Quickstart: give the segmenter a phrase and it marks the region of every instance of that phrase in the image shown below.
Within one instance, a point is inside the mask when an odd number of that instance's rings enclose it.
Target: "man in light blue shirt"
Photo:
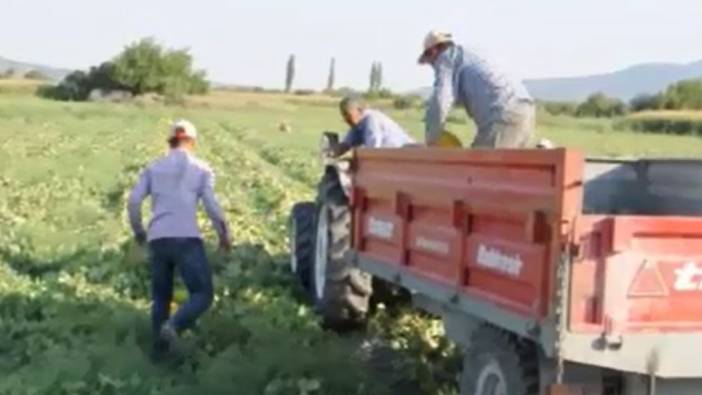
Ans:
[[[445,123],[454,102],[461,103],[477,125],[477,134],[472,144],[472,148],[521,148],[527,145],[534,131],[535,115],[535,108],[533,100],[521,82],[512,80],[484,59],[454,43],[451,34],[432,30],[425,39],[424,50],[418,63],[431,65],[435,72],[434,88],[426,110],[426,143],[433,146],[444,131]]]
[[[356,97],[346,97],[340,103],[340,112],[345,121],[351,128],[344,137],[342,141],[335,146],[330,148],[333,156],[340,156],[355,147],[378,148],[398,148],[416,143],[404,129],[388,116],[377,110],[369,109],[364,101]]]
[[[212,278],[197,220],[198,203],[202,201],[205,209],[219,237],[220,248],[229,251],[231,244],[228,226],[214,193],[214,174],[206,163],[194,157],[193,152],[198,132],[190,122],[181,119],[172,126],[169,140],[170,150],[168,154],[150,164],[142,173],[128,200],[129,220],[137,242],[142,244],[148,241],[150,250],[152,301],[152,323],[155,339],[153,352],[156,358],[167,351],[180,332],[190,327],[211,305],[213,298]],[[172,316],[170,309],[173,293],[173,275],[178,270],[189,293],[189,299]],[[148,195],[152,198],[152,215],[147,232],[142,225],[141,205]]]

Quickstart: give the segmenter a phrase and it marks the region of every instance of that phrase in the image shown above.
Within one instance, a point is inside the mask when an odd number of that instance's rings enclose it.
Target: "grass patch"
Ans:
[[[295,202],[311,198],[320,169],[316,148],[322,130],[346,131],[335,104],[338,98],[223,92],[189,98],[181,106],[53,102],[22,93],[13,80],[11,94],[0,94],[0,323],[0,369],[3,373],[0,393],[134,393],[222,393],[299,395],[302,387],[320,387],[316,394],[383,394],[387,377],[378,377],[355,353],[359,344],[319,330],[316,319],[285,270],[287,255],[286,227],[288,210]],[[217,173],[217,191],[230,222],[237,246],[231,258],[211,253],[218,299],[197,330],[187,336],[191,356],[183,367],[162,371],[145,361],[144,350],[148,343],[148,272],[143,260],[132,257],[124,209],[124,198],[144,164],[165,152],[168,121],[182,117],[191,119],[201,131],[197,154],[210,163]],[[445,344],[437,322],[405,312],[398,316],[379,314],[371,329],[405,356],[394,374],[410,379],[423,394],[449,394],[457,358],[451,345]],[[634,133],[615,129],[611,120],[574,119],[540,114],[537,134],[561,145],[580,149],[591,155],[699,157],[702,153],[702,141],[697,137]],[[386,111],[421,141],[423,135],[422,110],[410,109]],[[470,122],[449,125],[466,144],[472,139],[475,127]],[[279,123],[290,123],[292,132],[280,133]],[[204,229],[209,229],[206,218],[200,217]]]

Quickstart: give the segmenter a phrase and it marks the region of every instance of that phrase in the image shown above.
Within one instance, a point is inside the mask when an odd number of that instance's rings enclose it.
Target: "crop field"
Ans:
[[[442,338],[439,322],[401,310],[378,309],[366,332],[341,336],[323,331],[293,280],[287,274],[287,213],[294,202],[310,198],[320,169],[316,154],[318,136],[323,130],[344,130],[332,98],[215,92],[208,96],[189,99],[182,107],[146,102],[128,104],[62,103],[35,98],[22,90],[0,87],[0,394],[263,394],[268,395],[455,394],[452,383],[458,368],[456,350]],[[144,256],[131,242],[125,214],[125,198],[142,167],[166,150],[166,130],[171,119],[182,117],[192,120],[202,135],[197,154],[210,163],[217,174],[216,189],[231,223],[235,247],[229,256],[210,250],[216,285],[215,303],[197,328],[184,337],[185,359],[176,364],[153,365],[148,361],[149,333],[148,271]],[[695,137],[643,134],[615,130],[610,121],[544,117],[540,120],[539,135],[597,156],[658,156],[697,157],[702,155],[702,140]],[[417,110],[389,112],[419,137],[422,114]],[[472,132],[469,125],[456,121],[449,128],[467,140]],[[201,224],[210,243],[215,240],[204,217]],[[291,126],[289,134],[278,130],[281,122]]]

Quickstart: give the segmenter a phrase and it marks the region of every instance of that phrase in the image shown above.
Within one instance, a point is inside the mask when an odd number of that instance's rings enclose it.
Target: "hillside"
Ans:
[[[682,80],[693,78],[702,78],[702,61],[688,64],[654,63],[636,65],[616,72],[587,76],[563,78],[529,79],[525,81],[528,90],[536,99],[559,101],[581,101],[591,94],[597,92],[603,92],[607,95],[627,100],[641,93],[654,94],[664,89],[672,83]],[[411,92],[426,98],[431,94],[431,88],[426,87]]]
[[[31,70],[36,70],[56,81],[60,80],[69,73],[71,72],[71,70],[59,68],[43,65],[11,60],[0,56],[0,74],[12,68],[17,73],[21,75]]]
[[[579,77],[526,80],[526,85],[534,97],[545,100],[581,101],[594,92],[600,91],[610,96],[616,97],[627,100],[641,93],[655,93],[664,89],[669,85],[680,80],[695,78],[702,78],[702,61],[687,64],[655,63],[637,65],[618,71],[610,73]]]

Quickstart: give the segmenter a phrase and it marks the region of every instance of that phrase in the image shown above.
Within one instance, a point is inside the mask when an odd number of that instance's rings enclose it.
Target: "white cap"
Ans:
[[[446,43],[453,42],[453,37],[451,33],[441,31],[437,30],[431,30],[426,36],[423,43],[423,51],[418,61],[421,65],[422,64],[427,62],[426,56],[428,50],[440,44]]]
[[[173,123],[171,127],[169,138],[182,137],[186,137],[195,140],[197,139],[197,130],[193,124],[186,120],[182,119]]]

